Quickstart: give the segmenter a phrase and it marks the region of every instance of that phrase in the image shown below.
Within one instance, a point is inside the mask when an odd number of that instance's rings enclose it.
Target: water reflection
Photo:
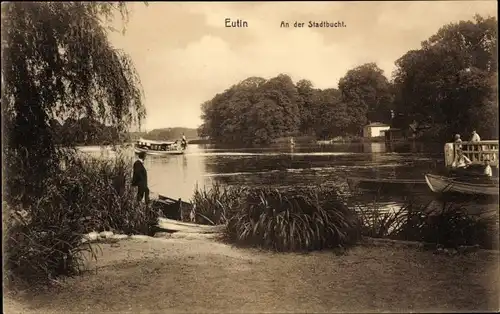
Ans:
[[[386,147],[385,143],[376,142],[373,142],[369,143],[363,143],[362,146],[363,152],[368,153],[375,154],[386,153]]]

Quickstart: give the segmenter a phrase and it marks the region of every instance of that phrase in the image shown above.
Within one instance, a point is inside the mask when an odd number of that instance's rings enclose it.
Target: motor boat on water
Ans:
[[[166,155],[180,155],[184,154],[187,145],[182,143],[181,141],[161,141],[147,140],[142,138],[137,140],[134,145],[134,149],[135,153],[145,152],[146,154],[151,155],[163,156]]]

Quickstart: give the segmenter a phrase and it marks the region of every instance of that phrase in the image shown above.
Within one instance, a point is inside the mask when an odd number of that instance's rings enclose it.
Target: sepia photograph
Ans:
[[[498,46],[498,1],[430,1],[135,2],[2,2],[1,62],[3,313],[67,313],[463,313],[500,311]]]

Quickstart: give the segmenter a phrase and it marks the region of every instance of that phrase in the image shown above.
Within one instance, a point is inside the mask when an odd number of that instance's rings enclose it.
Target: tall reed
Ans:
[[[247,193],[248,189],[244,187],[225,187],[216,182],[209,188],[205,187],[201,190],[197,185],[191,201],[194,206],[195,222],[201,224],[218,225],[227,223],[229,218],[233,215],[234,211],[238,209],[241,201]],[[187,215],[184,219],[190,219]]]
[[[431,207],[431,203],[424,205],[417,205],[417,207],[407,211],[405,221],[398,229],[393,232],[392,237],[398,239],[414,241],[420,241],[442,245],[446,247],[453,247],[477,245],[486,248],[493,248],[499,242],[492,239],[499,233],[491,229],[492,221],[488,221],[488,219],[477,215],[471,215],[466,208],[459,204],[449,203],[444,203],[437,207]],[[412,208],[411,204],[405,207]]]
[[[227,228],[227,235],[229,239],[237,243],[261,247],[278,251],[290,251],[315,250],[348,246],[356,242],[359,237],[358,221],[356,216],[341,199],[337,191],[310,189],[291,190],[284,192],[267,188],[252,189],[230,219]]]
[[[392,206],[390,210],[380,206],[377,195],[372,202],[362,201],[364,202],[350,200],[350,205],[358,215],[363,236],[425,242],[437,244],[447,247],[453,247],[473,245],[479,245],[486,248],[491,248],[495,246],[494,236],[495,232],[491,232],[495,221],[490,221],[480,215],[471,215],[467,209],[460,202],[444,202],[432,201],[422,202],[410,197],[404,200],[401,204]]]

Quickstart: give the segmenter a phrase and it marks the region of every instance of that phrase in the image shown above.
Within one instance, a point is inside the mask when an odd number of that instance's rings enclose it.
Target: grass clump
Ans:
[[[471,215],[463,205],[453,202],[444,202],[438,203],[434,202],[420,203],[409,197],[403,204],[388,209],[381,207],[376,200],[372,203],[363,205],[355,204],[353,206],[360,220],[362,236],[377,238],[387,238],[396,240],[415,241],[430,243],[450,248],[456,248],[460,246],[468,246],[479,245],[485,248],[491,248],[495,245],[492,241],[492,235],[489,231],[490,221],[477,215]]]
[[[85,269],[85,256],[96,257],[96,248],[86,244],[82,244],[82,235],[84,231],[84,225],[74,218],[74,212],[70,210],[64,211],[54,207],[40,211],[41,207],[37,207],[38,212],[34,215],[35,210],[29,208],[30,216],[29,220],[21,216],[20,210],[8,207],[4,212],[4,218],[6,222],[4,229],[4,241],[5,249],[4,253],[5,279],[9,287],[22,287],[35,285],[53,280],[57,277],[63,275],[69,276],[78,274]],[[91,253],[89,255],[81,254],[85,252]],[[49,198],[40,202],[46,202]]]
[[[390,210],[382,209],[375,201],[367,206],[356,206],[356,212],[359,218],[361,231],[362,235],[364,236],[376,238],[389,238],[402,227],[406,220],[407,209],[405,205],[398,208],[393,208]]]
[[[226,224],[226,238],[234,243],[281,251],[317,250],[347,246],[354,243],[361,236],[399,240],[427,242],[447,247],[453,247],[479,245],[485,248],[496,247],[489,229],[490,223],[484,219],[469,214],[465,208],[456,203],[443,202],[441,207],[436,207],[436,202],[422,203],[411,197],[407,198],[402,205],[395,205],[390,208],[382,207],[377,200],[359,202],[340,193],[335,189],[324,187],[297,188],[285,191],[262,188],[227,187],[216,184],[210,188],[197,189],[192,200],[195,207],[195,223],[217,225]]]
[[[493,248],[494,244],[492,241],[493,236],[489,230],[490,222],[486,219],[479,216],[469,214],[466,208],[457,204],[451,204],[443,203],[441,207],[435,208],[430,208],[429,204],[420,206],[415,210],[408,210],[403,224],[391,234],[392,238],[411,241],[419,241],[441,245],[450,248],[457,248],[460,246],[469,246],[478,245],[484,248]]]
[[[336,191],[305,189],[282,192],[278,190],[263,188],[249,190],[241,204],[228,221],[227,232],[228,238],[236,243],[254,246],[279,251],[304,251],[343,247],[353,244],[359,237],[359,229],[357,217],[340,198]]]
[[[242,200],[247,193],[248,189],[244,187],[225,187],[216,182],[216,183],[209,188],[205,187],[201,189],[197,186],[191,201],[194,207],[194,214],[195,212],[194,222],[200,224],[217,225],[226,224],[230,218],[239,207]],[[184,220],[190,220],[189,215],[184,215]]]

